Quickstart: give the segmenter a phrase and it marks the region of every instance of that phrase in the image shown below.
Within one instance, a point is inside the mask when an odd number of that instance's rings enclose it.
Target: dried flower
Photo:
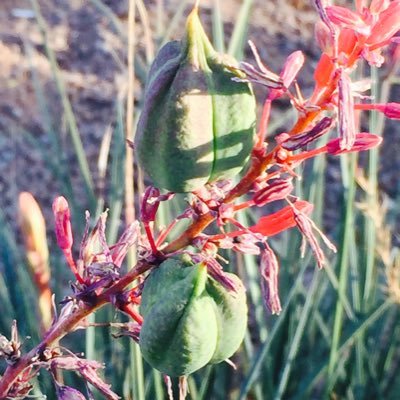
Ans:
[[[274,314],[279,314],[282,309],[279,297],[278,280],[279,270],[279,266],[278,261],[275,254],[268,244],[265,242],[261,258],[260,269],[263,280],[262,279],[261,285],[263,292],[263,297],[267,307]]]
[[[268,186],[265,187],[259,190],[254,194],[253,199],[254,204],[260,207],[264,205],[273,201],[281,200],[287,197],[293,190],[292,177],[284,179],[284,178],[275,179],[268,181]]]
[[[291,151],[299,149],[316,140],[325,134],[331,129],[334,124],[333,118],[328,117],[324,117],[318,122],[308,131],[287,137],[287,139],[282,142],[281,145],[284,149]]]
[[[97,370],[103,368],[103,365],[95,361],[91,360],[87,360],[73,356],[64,356],[62,357],[58,357],[54,359],[50,362],[51,368],[58,368],[68,370],[72,370],[80,373],[84,379],[94,386],[97,389],[106,396],[107,399],[112,400],[118,400],[120,397],[113,392],[110,388],[110,385],[106,384],[97,374]]]
[[[14,320],[12,325],[11,332],[11,339],[9,340],[4,336],[0,334],[0,358],[4,358],[8,364],[12,365],[17,362],[21,355],[21,350],[20,352],[21,344],[19,338],[16,321]]]
[[[84,395],[80,392],[72,387],[59,385],[60,384],[56,384],[56,391],[58,400],[86,400]]]

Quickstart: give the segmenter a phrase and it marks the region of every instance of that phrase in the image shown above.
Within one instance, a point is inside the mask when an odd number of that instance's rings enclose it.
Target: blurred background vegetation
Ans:
[[[84,210],[89,209],[93,218],[105,208],[110,208],[107,236],[112,244],[131,212],[125,205],[126,198],[139,199],[145,183],[139,170],[132,169],[131,156],[125,145],[125,137],[132,136],[141,105],[143,88],[148,68],[159,46],[172,38],[181,38],[184,20],[193,2],[182,0],[1,0],[0,8],[0,333],[9,337],[12,321],[16,318],[26,350],[37,343],[44,328],[49,322],[50,287],[57,303],[70,293],[69,281],[73,278],[55,244],[51,204],[56,195],[64,195],[72,206],[76,251],[84,229]],[[313,219],[338,246],[338,254],[328,254],[329,263],[325,271],[316,271],[315,262],[310,253],[300,259],[300,236],[294,230],[281,235],[271,242],[281,261],[280,288],[283,310],[280,316],[271,316],[262,304],[258,265],[255,256],[231,257],[229,267],[245,281],[251,306],[249,330],[241,350],[233,359],[238,369],[225,364],[205,368],[189,378],[190,399],[398,399],[400,391],[400,317],[399,313],[400,291],[399,216],[400,192],[400,127],[372,113],[361,117],[361,126],[385,137],[383,147],[365,154],[332,159],[320,157],[307,164],[296,187],[297,194],[315,204]],[[202,0],[201,16],[217,49],[253,62],[246,40],[252,38],[268,66],[276,72],[291,52],[300,48],[308,59],[298,81],[306,96],[312,88],[312,72],[320,53],[313,37],[313,25],[318,18],[309,0]],[[74,352],[105,362],[105,378],[124,399],[166,399],[166,391],[160,375],[143,362],[136,346],[125,339],[113,339],[109,328],[99,327],[73,333],[60,343]],[[357,71],[358,77],[373,77],[372,94],[380,101],[399,99],[397,66],[388,55],[389,68],[378,71],[364,66]],[[273,133],[282,132],[295,118],[287,102],[281,100],[273,110]],[[44,370],[34,391],[39,397],[55,398],[52,383]],[[123,317],[106,308],[96,314],[91,322],[122,321]],[[173,207],[163,207],[159,223],[170,220],[181,205],[178,200]],[[66,382],[84,391],[83,384],[74,374],[65,374]],[[43,219],[28,195],[19,196],[22,191],[30,192],[41,207]],[[239,216],[246,225],[259,217],[254,214]],[[260,105],[264,97],[263,88],[255,88]]]

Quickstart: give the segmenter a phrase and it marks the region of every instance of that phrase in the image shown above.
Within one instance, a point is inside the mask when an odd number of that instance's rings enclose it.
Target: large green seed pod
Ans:
[[[234,274],[228,274],[238,287],[236,292],[227,291],[221,284],[208,276],[206,267],[202,265],[186,266],[180,261],[170,259],[161,264],[159,268],[152,272],[145,282],[140,310],[144,318],[139,343],[144,358],[153,367],[165,374],[171,376],[183,376],[194,372],[209,363],[218,363],[232,356],[243,340],[247,324],[247,307],[244,287],[239,279]]]
[[[159,52],[150,70],[145,92],[143,109],[138,123],[135,144],[140,164],[152,180],[155,186],[177,192],[188,192],[196,190],[208,183],[219,179],[232,178],[242,170],[248,159],[254,143],[255,109],[255,99],[250,86],[246,83],[231,81],[235,75],[226,67],[238,65],[235,60],[214,50],[204,31],[197,14],[197,9],[194,9],[187,19],[186,36],[183,42],[174,41],[166,44]]]

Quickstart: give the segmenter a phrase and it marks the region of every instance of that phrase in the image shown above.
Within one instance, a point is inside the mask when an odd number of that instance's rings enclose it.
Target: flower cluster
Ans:
[[[157,226],[156,219],[160,203],[174,200],[174,192],[163,193],[152,185],[146,189],[141,203],[140,220],[128,226],[115,245],[108,245],[105,234],[106,212],[102,214],[94,228],[89,231],[89,214],[77,259],[73,254],[73,237],[68,202],[60,196],[53,203],[57,241],[75,278],[72,295],[65,299],[59,317],[55,317],[42,343],[26,355],[21,355],[15,327],[10,341],[0,336],[0,355],[11,364],[0,381],[0,399],[9,396],[20,398],[31,390],[29,382],[41,367],[54,371],[59,368],[74,370],[109,399],[119,398],[97,375],[100,364],[71,355],[52,351],[52,344],[74,329],[85,326],[84,318],[104,304],[111,303],[119,310],[130,316],[134,322],[120,325],[122,335],[128,335],[138,341],[143,320],[138,310],[143,287],[142,280],[148,272],[170,257],[179,255],[206,266],[209,275],[229,290],[235,290],[235,283],[223,270],[224,259],[217,253],[222,249],[259,256],[261,284],[266,305],[274,315],[281,311],[278,287],[280,268],[278,258],[269,243],[269,238],[295,226],[304,238],[302,252],[308,242],[319,268],[324,267],[325,257],[320,240],[333,252],[336,248],[311,220],[313,205],[293,195],[293,181],[298,177],[295,170],[302,162],[321,154],[337,155],[368,150],[381,144],[381,137],[369,132],[358,132],[357,113],[361,110],[376,110],[391,118],[400,119],[400,103],[374,103],[370,96],[363,94],[369,88],[361,82],[353,82],[351,75],[360,60],[365,60],[371,65],[379,67],[384,63],[384,50],[390,45],[396,46],[400,39],[395,36],[400,27],[400,0],[372,0],[368,6],[365,0],[357,0],[355,11],[342,7],[331,5],[329,1],[314,0],[321,19],[316,28],[316,37],[322,53],[314,73],[315,87],[309,98],[304,98],[295,79],[306,59],[300,50],[289,55],[280,73],[271,71],[261,59],[254,44],[249,42],[257,65],[244,62],[230,70],[237,72],[237,81],[259,84],[266,88],[266,97],[249,166],[241,180],[235,185],[229,180],[214,182],[191,193],[186,209],[165,227]],[[274,101],[287,96],[297,113],[297,122],[286,132],[278,132],[273,142],[267,143],[271,107]],[[253,207],[261,207],[278,200],[283,206],[278,211],[262,216],[253,226],[244,226],[236,216],[239,211]],[[84,398],[82,394],[57,382],[55,377],[56,390],[60,399]],[[137,265],[126,272],[121,267],[129,248],[137,247]],[[177,226],[182,219],[189,222],[183,233],[175,234]],[[339,137],[328,137],[335,127]],[[324,145],[320,145],[319,138],[327,137]],[[137,285],[126,289],[133,281]]]

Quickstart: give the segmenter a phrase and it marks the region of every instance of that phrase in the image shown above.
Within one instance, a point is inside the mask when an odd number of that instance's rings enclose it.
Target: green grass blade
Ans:
[[[250,16],[251,9],[253,4],[253,0],[243,0],[241,8],[239,12],[229,44],[228,49],[228,53],[238,59],[243,58],[243,50],[245,43],[247,33],[247,29]]]
[[[347,352],[357,339],[362,334],[375,323],[393,306],[393,302],[391,300],[387,300],[369,314],[369,316],[359,323],[347,337],[337,350],[337,355],[339,359]],[[321,380],[328,371],[329,367],[329,360],[326,360],[320,365],[315,366],[315,372],[312,377],[307,383],[305,389],[298,393],[297,398],[300,399],[309,399],[310,393],[315,386],[321,382]]]
[[[61,100],[72,141],[77,159],[84,182],[86,190],[92,209],[95,207],[95,196],[92,178],[84,150],[77,124],[67,93],[54,52],[49,45],[48,38],[48,31],[46,23],[40,11],[40,8],[37,0],[31,0],[32,6],[35,12],[37,23],[42,35],[44,42],[46,53],[50,63],[56,84]]]
[[[346,202],[343,231],[340,243],[338,260],[339,270],[339,285],[338,292],[344,296],[346,289],[348,280],[349,262],[348,258],[349,254],[349,245],[354,222],[353,209],[355,194],[355,187],[354,174],[356,166],[356,156],[350,154],[348,169],[345,167],[349,174],[348,185],[346,189]],[[328,381],[327,390],[329,391],[335,383],[333,377],[338,358],[338,348],[342,331],[343,321],[343,316],[344,306],[339,295],[336,305],[333,329],[332,345],[331,345],[328,370]]]
[[[304,263],[292,287],[286,297],[286,301],[283,305],[283,309],[279,317],[276,317],[274,324],[267,338],[254,358],[251,362],[248,373],[243,380],[238,398],[240,400],[245,400],[249,391],[258,378],[261,371],[264,360],[270,349],[274,339],[284,323],[290,308],[291,303],[294,299],[298,291],[298,287],[302,284],[302,281],[307,265]]]
[[[225,52],[224,36],[224,32],[223,23],[220,5],[220,0],[214,0],[213,3],[212,21],[213,43],[216,50],[223,53]]]
[[[316,271],[314,274],[313,280],[311,285],[307,292],[306,300],[302,309],[297,327],[294,335],[292,339],[287,357],[280,380],[277,391],[274,397],[274,400],[279,400],[283,398],[287,387],[294,360],[299,350],[300,342],[306,331],[306,324],[310,316],[314,299],[314,296],[319,287],[321,276],[320,272]]]
[[[177,8],[175,13],[171,19],[170,23],[165,30],[163,34],[163,39],[161,42],[160,47],[166,43],[171,39],[173,33],[181,22],[184,13],[187,5],[190,3],[190,0],[182,0]]]
[[[110,243],[116,242],[119,228],[124,198],[124,176],[125,154],[124,123],[124,116],[123,105],[121,101],[118,101],[116,105],[117,119],[117,124],[113,135],[111,147],[111,157],[110,190],[109,199],[110,210],[107,227],[107,237]]]
[[[366,216],[365,219],[365,260],[365,278],[363,298],[363,303],[367,309],[371,306],[373,299],[376,275],[375,251],[376,247],[376,231],[375,222],[372,217]],[[372,148],[368,154],[368,173],[369,189],[366,201],[370,210],[376,209],[377,199],[378,170],[379,152],[378,148]],[[378,102],[379,96],[379,77],[376,67],[371,67],[371,80],[373,84],[371,88],[371,94]],[[377,113],[372,111],[370,115],[369,125],[371,132],[378,134],[382,132],[377,131],[378,127],[378,118]]]

